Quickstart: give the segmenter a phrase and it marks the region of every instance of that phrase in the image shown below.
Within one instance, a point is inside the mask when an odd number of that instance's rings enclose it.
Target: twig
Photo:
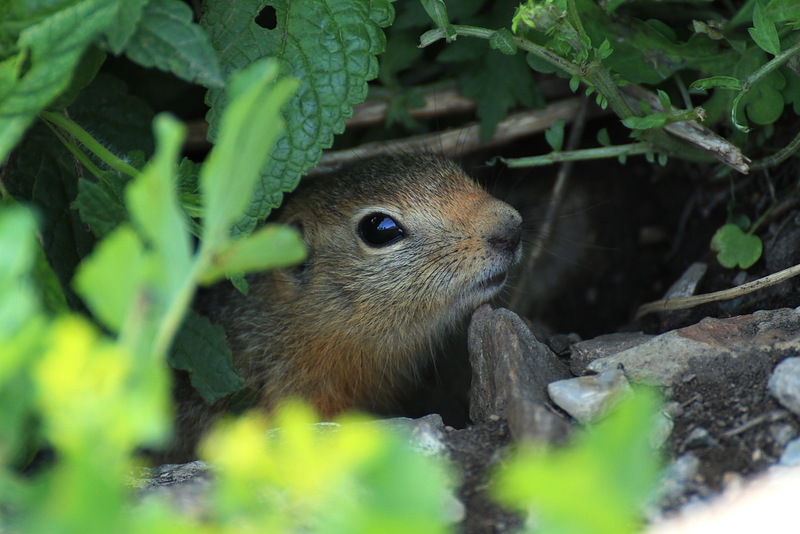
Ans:
[[[512,115],[499,123],[493,136],[487,143],[480,139],[480,129],[478,123],[471,123],[462,127],[429,134],[388,141],[365,144],[358,147],[325,153],[317,167],[307,174],[314,175],[333,171],[352,161],[378,155],[393,154],[418,150],[431,150],[432,146],[440,153],[452,155],[468,152],[474,149],[506,143],[515,139],[544,131],[559,119],[573,120],[580,110],[582,97],[575,97],[552,103],[543,109],[520,112]],[[594,116],[609,113],[595,108],[590,113]]]
[[[681,297],[662,299],[642,305],[637,311],[636,318],[640,318],[647,314],[658,311],[668,311],[691,308],[702,304],[731,299],[777,284],[800,274],[800,264],[798,264],[767,276],[741,285],[736,287],[720,291],[688,297]]]
[[[443,116],[458,113],[473,111],[476,106],[475,100],[460,95],[456,88],[449,88],[439,91],[423,93],[424,104],[420,107],[407,109],[409,114],[413,119],[424,119],[437,116]],[[389,104],[388,99],[370,99],[354,107],[352,117],[346,120],[346,128],[361,127],[382,124],[385,120]]]
[[[708,128],[693,120],[673,123],[664,126],[665,130],[672,135],[681,139],[693,145],[704,152],[713,156],[727,165],[744,174],[749,174],[749,159],[743,155],[740,149]],[[645,100],[654,111],[662,112],[669,111],[664,109],[656,95],[640,86],[631,84],[621,88],[623,94],[633,103],[638,100]]]
[[[568,179],[574,164],[574,160],[567,160],[562,163],[553,187],[545,219],[539,231],[537,238],[530,249],[516,285],[516,289],[511,296],[508,307],[521,315],[526,315],[530,305],[530,301],[522,301],[532,275],[546,245],[552,235],[556,217],[562,203]],[[574,150],[580,142],[586,120],[588,105],[588,99],[584,99],[579,112],[574,121],[567,143],[567,150]]]

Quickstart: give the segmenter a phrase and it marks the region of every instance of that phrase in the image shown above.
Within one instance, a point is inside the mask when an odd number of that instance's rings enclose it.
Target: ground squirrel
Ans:
[[[200,302],[201,311],[224,327],[235,363],[256,395],[258,406],[269,409],[280,399],[293,395],[308,399],[325,417],[349,408],[378,409],[389,407],[396,393],[427,363],[440,340],[469,313],[496,294],[506,280],[508,268],[520,258],[521,217],[515,209],[489,195],[450,160],[430,153],[369,158],[331,176],[308,178],[288,198],[272,219],[296,226],[302,233],[310,254],[303,265],[248,277],[249,293],[244,296],[225,282]],[[194,434],[225,405],[201,409],[197,401],[179,408],[179,435]]]

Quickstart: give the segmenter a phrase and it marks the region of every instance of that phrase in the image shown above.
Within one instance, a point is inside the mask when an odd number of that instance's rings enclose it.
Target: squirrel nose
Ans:
[[[496,211],[497,223],[487,239],[490,246],[497,252],[514,254],[519,249],[522,230],[521,226],[522,220],[518,212],[509,205],[502,203]]]
[[[518,223],[514,224],[505,225],[501,228],[493,235],[488,238],[488,241],[492,248],[499,252],[509,252],[514,253],[519,246],[521,238],[521,227]]]

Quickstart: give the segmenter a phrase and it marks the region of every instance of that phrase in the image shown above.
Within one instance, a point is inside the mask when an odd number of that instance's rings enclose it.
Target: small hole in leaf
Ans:
[[[276,9],[272,6],[267,5],[261,10],[255,19],[256,24],[265,29],[271,30],[277,28],[277,18]]]

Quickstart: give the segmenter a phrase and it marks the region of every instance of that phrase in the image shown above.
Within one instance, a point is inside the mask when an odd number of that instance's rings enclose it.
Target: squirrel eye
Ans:
[[[358,231],[361,238],[367,245],[374,247],[382,247],[396,242],[404,237],[405,230],[390,216],[383,213],[373,213],[366,216],[359,222]]]

